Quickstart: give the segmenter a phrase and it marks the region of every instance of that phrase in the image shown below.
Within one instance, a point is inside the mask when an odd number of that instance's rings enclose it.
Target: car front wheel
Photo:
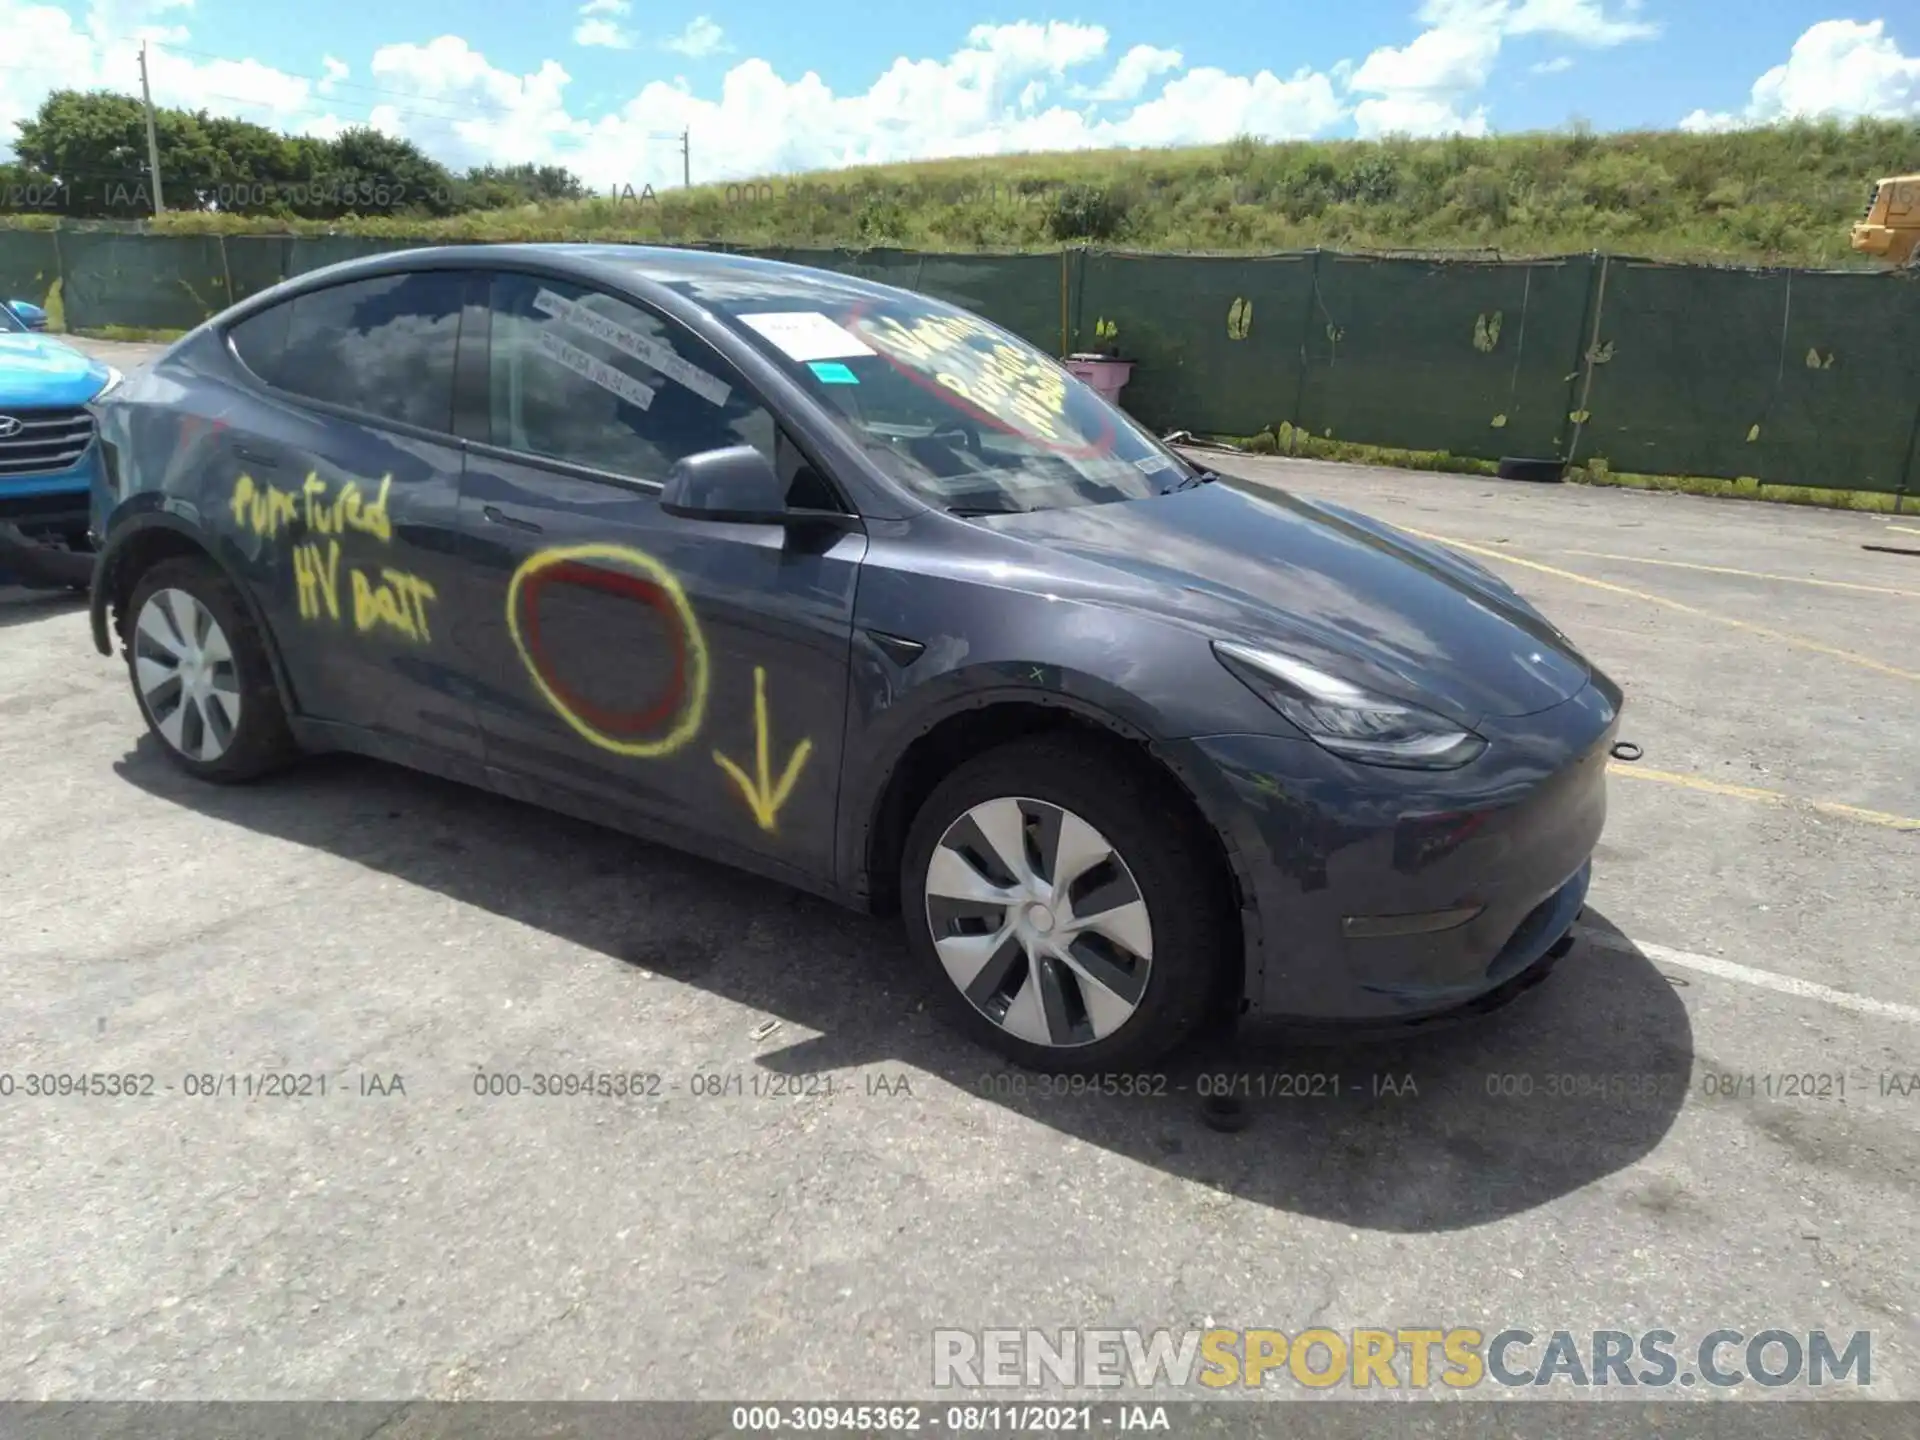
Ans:
[[[902,904],[910,942],[955,1021],[982,1043],[1035,1070],[1082,1073],[1149,1064],[1181,1045],[1207,1016],[1231,941],[1218,854],[1198,821],[1183,812],[1162,781],[1100,746],[1050,737],[1012,743],[963,764],[931,793],[911,827],[903,863]]]
[[[164,561],[141,575],[126,605],[123,638],[132,684],[143,715],[174,763],[199,778],[219,782],[246,781],[291,760],[295,749],[263,641],[231,583],[210,561],[184,557]]]

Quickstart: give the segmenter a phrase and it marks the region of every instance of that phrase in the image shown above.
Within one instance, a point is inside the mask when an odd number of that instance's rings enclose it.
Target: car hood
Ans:
[[[1153,498],[996,517],[988,525],[1000,534],[1043,545],[1075,568],[1097,565],[1101,575],[1087,574],[1087,597],[1191,626],[1211,636],[1282,650],[1363,685],[1437,710],[1462,723],[1536,713],[1573,696],[1588,682],[1592,668],[1567,639],[1504,583],[1464,558],[1339,506],[1315,503],[1276,490],[1253,494],[1216,482]]]
[[[38,333],[0,333],[0,415],[10,407],[31,408],[77,406],[93,399],[107,379],[109,368],[60,341]]]

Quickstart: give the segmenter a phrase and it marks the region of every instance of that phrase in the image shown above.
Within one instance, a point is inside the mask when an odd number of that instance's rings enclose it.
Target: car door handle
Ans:
[[[238,459],[254,467],[266,470],[279,469],[278,461],[269,456],[241,447],[236,447],[234,453]]]
[[[542,527],[538,524],[509,515],[493,505],[485,505],[482,511],[483,516],[488,522],[534,533],[541,533]]]

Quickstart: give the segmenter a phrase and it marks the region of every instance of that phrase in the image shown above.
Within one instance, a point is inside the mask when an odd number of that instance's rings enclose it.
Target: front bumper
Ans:
[[[1250,1010],[1264,1017],[1309,1023],[1412,1021],[1466,1006],[1507,984],[1539,962],[1567,932],[1584,902],[1605,813],[1605,769],[1618,722],[1620,693],[1598,676],[1575,697],[1535,716],[1481,723],[1490,748],[1475,763],[1452,772],[1396,771],[1347,763],[1306,740],[1233,734],[1176,742],[1166,752],[1230,843],[1259,933],[1248,948],[1245,996]]]
[[[0,474],[0,574],[15,576],[32,585],[85,585],[91,572],[92,556],[79,552],[90,532],[92,492],[100,470],[100,449],[96,440],[73,465],[53,473]]]

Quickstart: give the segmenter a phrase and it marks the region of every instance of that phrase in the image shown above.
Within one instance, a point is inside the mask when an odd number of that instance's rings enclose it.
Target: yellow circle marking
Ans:
[[[510,636],[525,667],[547,702],[576,733],[599,748],[628,757],[649,758],[671,754],[696,736],[702,724],[708,689],[708,655],[699,623],[676,576],[655,558],[631,547],[592,543],[540,551],[527,558],[514,573],[507,592],[506,609]],[[665,593],[685,634],[686,690],[678,721],[667,735],[647,741],[621,741],[589,725],[558,695],[540,671],[521,632],[518,610],[522,587],[529,578],[554,566],[577,561],[612,562],[638,570]]]

